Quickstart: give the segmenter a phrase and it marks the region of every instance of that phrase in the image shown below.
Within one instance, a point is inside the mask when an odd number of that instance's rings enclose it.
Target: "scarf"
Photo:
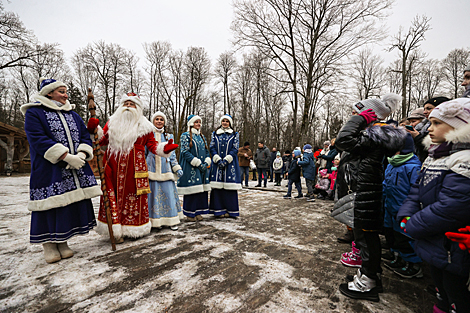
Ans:
[[[307,153],[312,153],[312,149],[305,149],[304,152]]]
[[[406,162],[412,158],[414,154],[412,151],[411,153],[402,155],[394,155],[393,157],[389,157],[387,158],[389,163],[390,164],[395,167],[398,166],[399,166]]]
[[[164,127],[160,129],[158,128],[156,128],[157,132],[162,133],[164,132]]]
[[[64,104],[60,102],[55,100],[50,100],[59,107],[62,107]]]

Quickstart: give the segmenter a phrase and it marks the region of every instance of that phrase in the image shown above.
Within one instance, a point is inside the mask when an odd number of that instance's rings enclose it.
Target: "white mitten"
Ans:
[[[205,163],[209,166],[211,165],[211,158],[210,157],[206,157],[205,159]]]
[[[200,159],[195,157],[191,160],[190,164],[194,167],[199,167],[201,164],[202,163]]]
[[[69,152],[63,160],[68,163],[68,167],[67,165],[66,169],[70,169],[71,168],[76,170],[82,167],[85,163],[84,159],[77,155],[72,155]]]
[[[78,152],[77,155],[78,157],[85,161],[87,157],[87,155],[83,152]]]
[[[231,163],[233,161],[233,157],[230,155],[226,155],[228,156],[225,156],[224,160],[225,160],[229,163]]]

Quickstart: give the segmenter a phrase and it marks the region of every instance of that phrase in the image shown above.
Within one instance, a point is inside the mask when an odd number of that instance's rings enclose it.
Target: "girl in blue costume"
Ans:
[[[73,251],[67,246],[67,240],[74,236],[88,233],[96,224],[91,198],[101,195],[101,190],[87,161],[93,158],[92,143],[85,125],[80,116],[72,110],[74,106],[69,104],[66,85],[62,82],[51,79],[41,78],[40,91],[35,97],[36,102],[23,105],[20,110],[25,116],[25,129],[30,147],[31,165],[30,190],[30,201],[27,208],[32,212],[31,219],[30,242],[34,244],[43,244],[45,260],[50,264],[73,256]]]
[[[217,217],[239,217],[239,207],[237,190],[241,190],[241,181],[239,165],[237,156],[239,145],[239,134],[232,129],[233,121],[230,115],[226,114],[221,117],[221,125],[217,130],[213,132],[210,145],[210,150],[213,156],[213,165],[211,168],[210,183],[211,187],[210,208],[210,213]]]
[[[176,155],[173,150],[169,158],[157,156],[148,151],[146,158],[148,168],[151,193],[148,194],[149,216],[152,226],[159,229],[163,226],[168,226],[173,230],[177,230],[180,221],[183,217],[175,181],[184,174],[176,159]],[[156,142],[168,142],[169,139],[173,139],[173,134],[166,133],[165,126],[167,123],[166,115],[162,112],[158,111],[152,115],[151,121],[157,129],[154,132]]]
[[[183,201],[183,214],[187,217],[187,221],[203,220],[202,214],[209,214],[208,193],[211,189],[209,181],[209,172],[208,168],[211,164],[211,160],[205,137],[200,132],[202,124],[202,118],[196,115],[190,115],[188,118],[188,131],[182,134],[180,140],[180,152],[179,163],[182,168],[183,174],[178,181],[178,193],[184,196]]]

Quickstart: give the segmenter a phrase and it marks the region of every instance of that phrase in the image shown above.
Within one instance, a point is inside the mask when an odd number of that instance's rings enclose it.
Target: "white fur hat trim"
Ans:
[[[156,111],[158,112],[155,112],[152,116],[150,121],[152,122],[152,125],[154,121],[157,116],[163,117],[165,124],[166,127],[167,123],[167,119],[166,115],[162,112],[160,111]]]

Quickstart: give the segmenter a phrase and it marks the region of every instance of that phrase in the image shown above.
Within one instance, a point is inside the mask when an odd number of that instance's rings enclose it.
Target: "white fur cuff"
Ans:
[[[58,163],[60,160],[59,158],[65,153],[69,152],[69,149],[63,145],[59,143],[57,143],[51,147],[45,152],[44,157],[47,160],[54,164]]]
[[[233,157],[231,155],[227,155],[224,159],[229,163],[231,163],[233,161]]]
[[[77,149],[77,153],[80,152],[84,152],[87,156],[88,157],[84,160],[88,161],[93,159],[93,148],[87,144],[80,144]]]
[[[194,167],[199,167],[201,164],[202,163],[201,160],[195,157],[191,160],[190,164]]]
[[[168,145],[168,142],[161,142],[157,144],[156,152],[158,153],[155,153],[159,156],[167,158],[170,157],[171,153],[171,152],[167,154],[165,153],[164,152],[164,148],[167,143]]]
[[[221,159],[221,157],[217,154],[216,153],[213,157],[213,161],[214,163],[218,163]]]
[[[206,157],[204,162],[209,166],[211,165],[211,158],[210,157]]]
[[[175,173],[179,170],[182,170],[181,166],[178,164],[172,167],[172,172]]]

